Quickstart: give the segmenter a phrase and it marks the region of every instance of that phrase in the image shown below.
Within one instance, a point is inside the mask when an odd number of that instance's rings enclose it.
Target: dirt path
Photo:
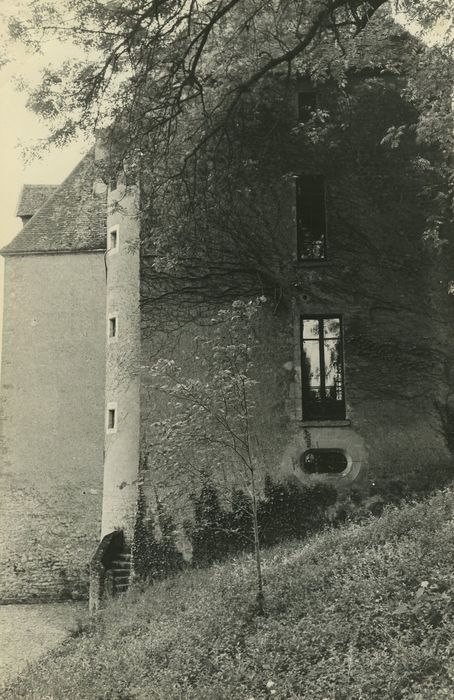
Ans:
[[[69,603],[21,605],[8,605],[0,606],[0,687],[22,671],[26,665],[60,644],[64,639],[68,637],[79,620],[85,620],[88,616],[88,603]]]

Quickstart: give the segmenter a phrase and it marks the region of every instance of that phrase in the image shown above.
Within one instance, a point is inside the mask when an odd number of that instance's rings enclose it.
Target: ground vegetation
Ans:
[[[385,700],[439,700],[452,697],[454,594],[452,574],[453,542],[453,492],[448,489],[422,501],[388,509],[381,518],[319,534],[304,542],[281,543],[263,554],[263,573],[270,591],[264,616],[256,616],[251,601],[254,586],[250,576],[251,559],[249,555],[162,581],[142,592],[138,588],[122,598],[108,603],[94,625],[31,668],[13,685],[3,691],[2,697],[103,698],[257,698],[293,699],[298,697]]]

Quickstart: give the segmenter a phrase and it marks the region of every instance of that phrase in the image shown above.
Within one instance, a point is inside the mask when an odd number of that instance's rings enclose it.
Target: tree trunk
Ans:
[[[257,591],[256,600],[258,614],[263,615],[265,614],[264,605],[263,580],[262,576],[261,561],[260,541],[257,512],[257,504],[254,474],[252,469],[251,471],[252,501],[252,514],[254,543],[254,550],[256,566]]]

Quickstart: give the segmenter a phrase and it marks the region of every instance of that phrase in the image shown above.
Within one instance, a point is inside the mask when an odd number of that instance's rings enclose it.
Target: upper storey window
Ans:
[[[310,91],[298,92],[298,116],[299,122],[305,122],[309,120],[312,115],[317,109],[317,96],[316,92]]]
[[[117,189],[118,185],[118,171],[112,171],[109,176],[109,188],[111,192],[113,192]]]
[[[316,175],[298,177],[296,183],[297,242],[297,250],[298,260],[314,260],[325,261],[327,256],[326,229],[325,180],[323,176]]]
[[[123,167],[123,163],[117,161],[111,163],[111,167],[109,173],[109,188],[111,192],[115,192],[123,181],[123,174],[124,172]]]

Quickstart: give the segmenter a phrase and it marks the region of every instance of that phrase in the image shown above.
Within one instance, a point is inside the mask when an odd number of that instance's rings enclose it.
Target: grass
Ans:
[[[383,516],[369,522],[323,533],[304,543],[290,542],[264,552],[267,616],[254,615],[253,560],[249,555],[205,570],[192,571],[109,602],[101,616],[82,635],[67,641],[62,647],[27,670],[19,680],[3,692],[2,698],[145,700],[163,699],[216,700],[282,699],[329,700],[378,700],[395,699],[434,700],[454,697],[454,492],[446,489],[423,502],[387,511]]]

